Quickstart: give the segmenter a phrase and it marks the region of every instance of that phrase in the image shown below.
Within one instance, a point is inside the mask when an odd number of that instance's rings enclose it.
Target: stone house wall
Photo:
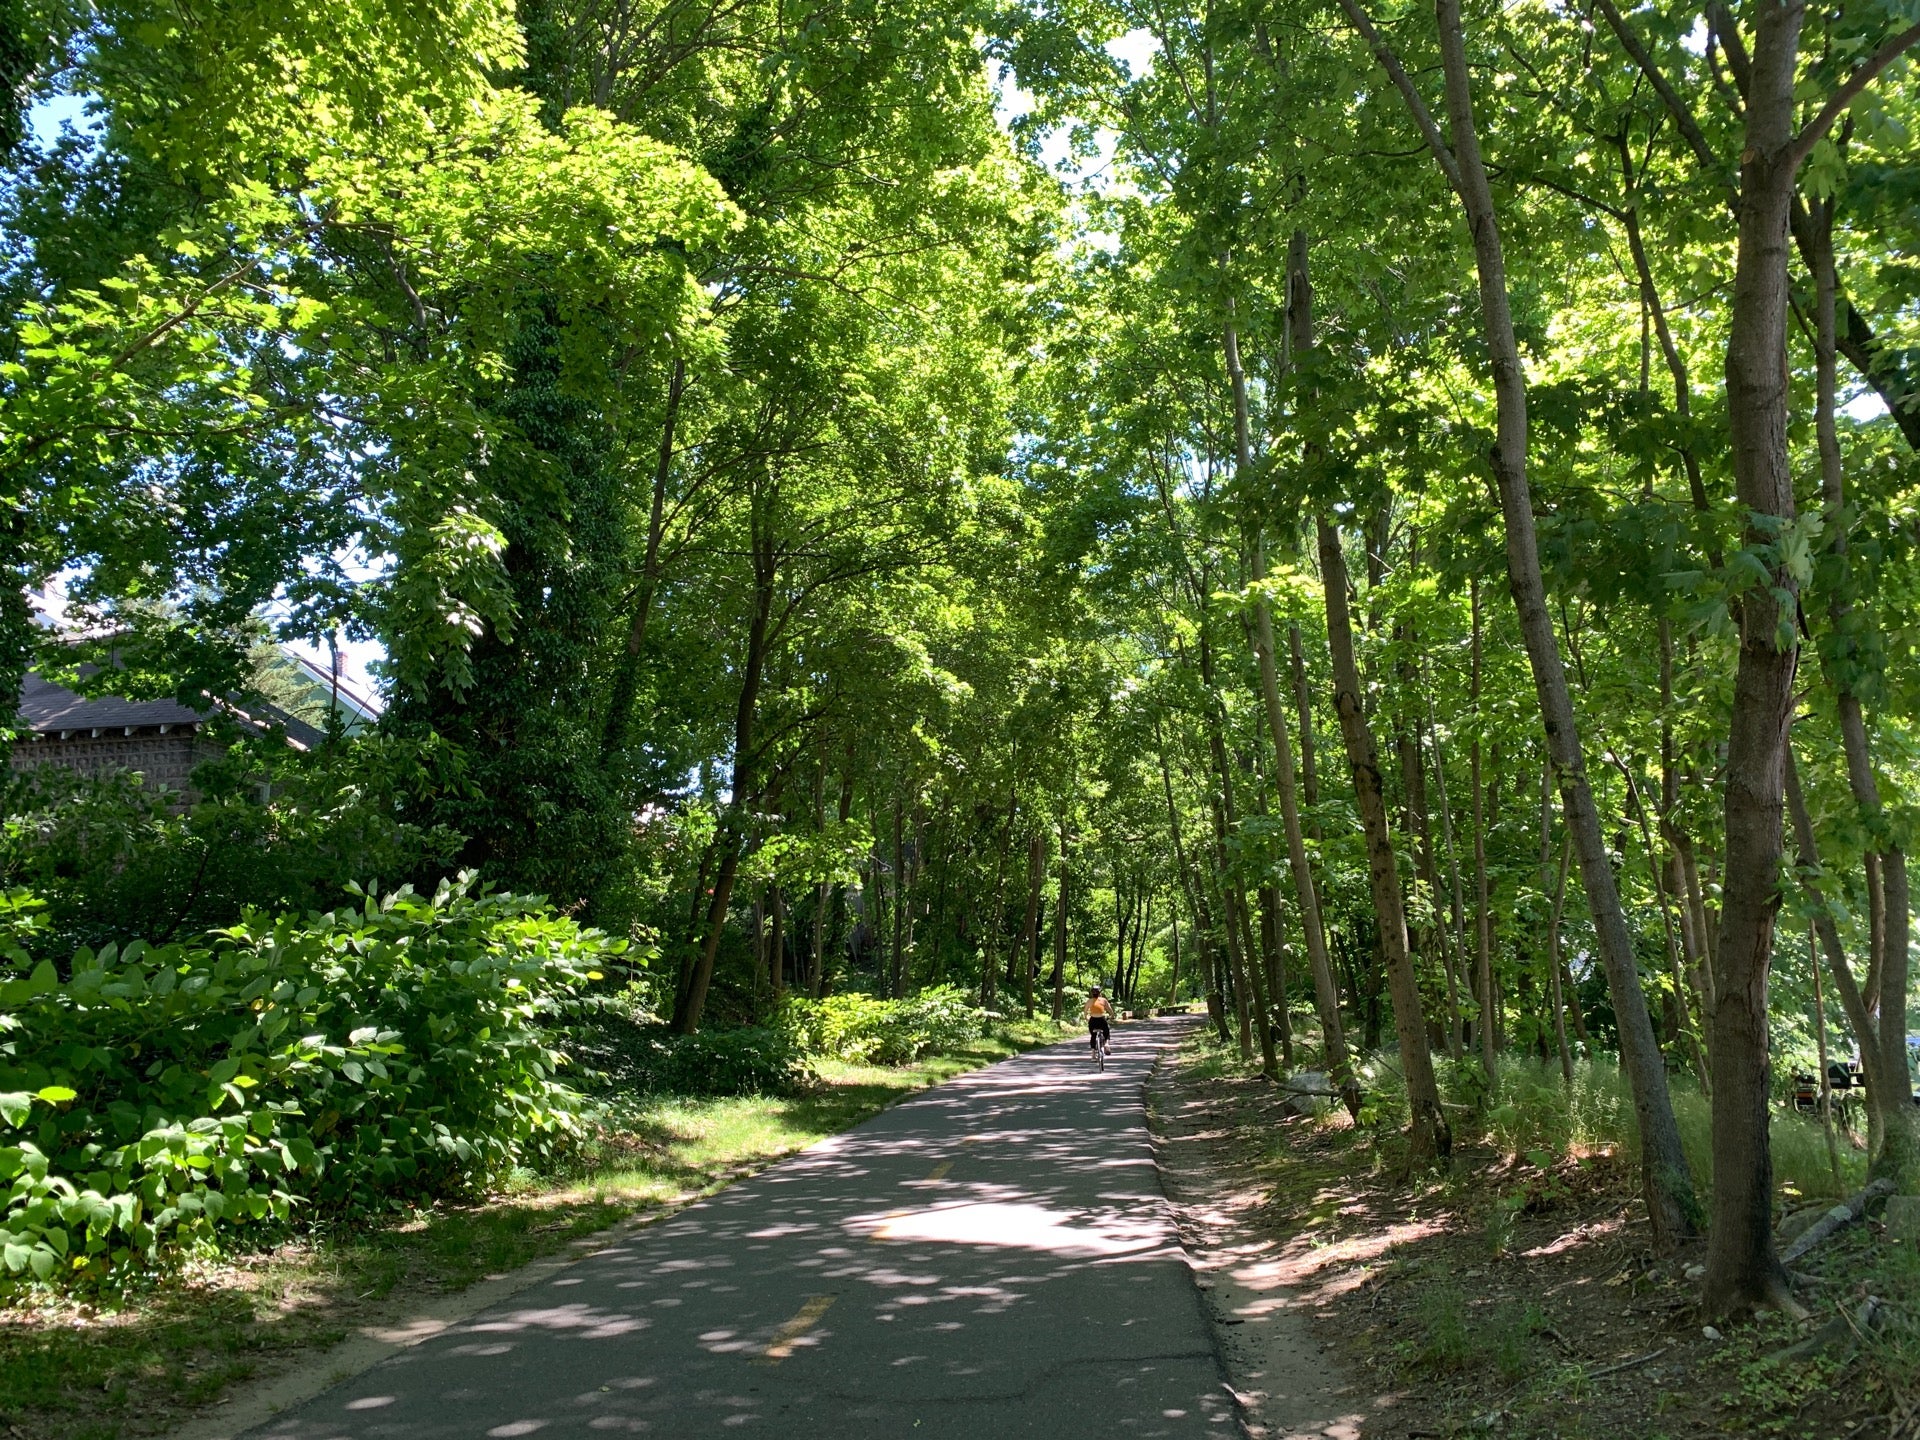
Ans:
[[[91,776],[116,771],[138,771],[147,787],[163,787],[183,794],[189,791],[189,779],[194,768],[220,751],[187,730],[164,734],[104,735],[97,737],[75,735],[65,739],[48,736],[22,736],[14,744],[10,767],[19,774],[48,764]]]

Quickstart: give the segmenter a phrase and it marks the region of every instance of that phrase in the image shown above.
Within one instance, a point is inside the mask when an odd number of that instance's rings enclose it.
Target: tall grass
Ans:
[[[1571,1084],[1563,1080],[1557,1064],[1514,1055],[1501,1056],[1490,1094],[1477,1060],[1435,1057],[1437,1080],[1457,1144],[1481,1144],[1544,1164],[1610,1149],[1632,1155],[1638,1144],[1637,1120],[1627,1082],[1614,1057],[1603,1054],[1575,1061]],[[1838,1136],[1839,1174],[1836,1179],[1819,1120],[1779,1108],[1772,1117],[1771,1134],[1775,1184],[1784,1194],[1815,1198],[1838,1197],[1856,1190],[1864,1183],[1866,1160],[1843,1133]],[[1674,1075],[1668,1081],[1681,1139],[1703,1201],[1711,1190],[1711,1104],[1690,1075]],[[1358,1066],[1367,1098],[1362,1118],[1389,1130],[1405,1126],[1408,1116],[1405,1087],[1394,1055],[1376,1052]]]

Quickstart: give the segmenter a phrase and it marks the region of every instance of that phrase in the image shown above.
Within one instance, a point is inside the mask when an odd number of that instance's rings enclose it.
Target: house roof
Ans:
[[[210,699],[203,707],[190,707],[174,699],[131,700],[115,696],[83,696],[30,670],[23,683],[20,723],[27,731],[42,735],[57,735],[63,732],[196,725],[221,712],[255,728],[280,727],[299,748],[310,749],[325,739],[322,730],[269,704],[259,703],[245,711],[227,703]]]
[[[29,730],[40,733],[95,728],[111,728],[193,724],[208,718],[212,706],[197,711],[172,699],[130,700],[114,696],[85,697],[30,670],[24,679],[20,717],[21,724]]]

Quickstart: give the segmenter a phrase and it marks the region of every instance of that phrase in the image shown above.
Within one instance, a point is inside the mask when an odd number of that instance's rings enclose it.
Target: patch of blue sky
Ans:
[[[93,134],[101,128],[100,117],[89,110],[90,98],[83,95],[56,94],[38,99],[29,106],[26,117],[29,130],[39,147],[48,148],[57,142],[65,129],[69,126],[81,134]]]

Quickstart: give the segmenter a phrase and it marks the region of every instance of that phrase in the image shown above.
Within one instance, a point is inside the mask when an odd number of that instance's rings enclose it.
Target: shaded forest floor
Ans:
[[[400,1327],[423,1305],[516,1270],[629,1218],[655,1219],[868,1117],[908,1094],[1058,1036],[1037,1023],[949,1054],[897,1069],[815,1061],[821,1082],[799,1096],[714,1099],[665,1098],[628,1109],[617,1132],[596,1136],[594,1169],[569,1180],[520,1176],[509,1189],[471,1204],[440,1204],[396,1213],[385,1222],[321,1227],[253,1254],[201,1259],[109,1307],[46,1295],[0,1310],[0,1435],[21,1440],[112,1440],[165,1433],[230,1402],[238,1386],[257,1384],[319,1359],[347,1337]]]
[[[1428,1440],[1477,1435],[1569,1440],[1669,1440],[1698,1435],[1785,1436],[1821,1440],[1919,1436],[1920,1354],[1912,1322],[1920,1313],[1920,1254],[1870,1222],[1842,1233],[1795,1267],[1815,1282],[1800,1293],[1814,1317],[1798,1324],[1780,1316],[1712,1335],[1695,1309],[1704,1244],[1669,1258],[1651,1254],[1630,1158],[1608,1151],[1532,1160],[1457,1140],[1446,1172],[1408,1180],[1398,1139],[1353,1129],[1343,1112],[1321,1120],[1287,1115],[1282,1097],[1207,1041],[1187,1051],[1165,1087],[1205,1095],[1223,1193],[1237,1191],[1232,1220],[1238,1254],[1222,1282],[1235,1301],[1222,1346],[1257,1434],[1359,1434],[1371,1440]],[[1258,1354],[1259,1321],[1277,1306],[1310,1316],[1310,1333],[1353,1402],[1352,1429],[1260,1428],[1264,1363],[1283,1372],[1287,1361]],[[1816,1327],[1858,1310],[1867,1294],[1887,1302],[1884,1326],[1807,1356],[1779,1357]]]

